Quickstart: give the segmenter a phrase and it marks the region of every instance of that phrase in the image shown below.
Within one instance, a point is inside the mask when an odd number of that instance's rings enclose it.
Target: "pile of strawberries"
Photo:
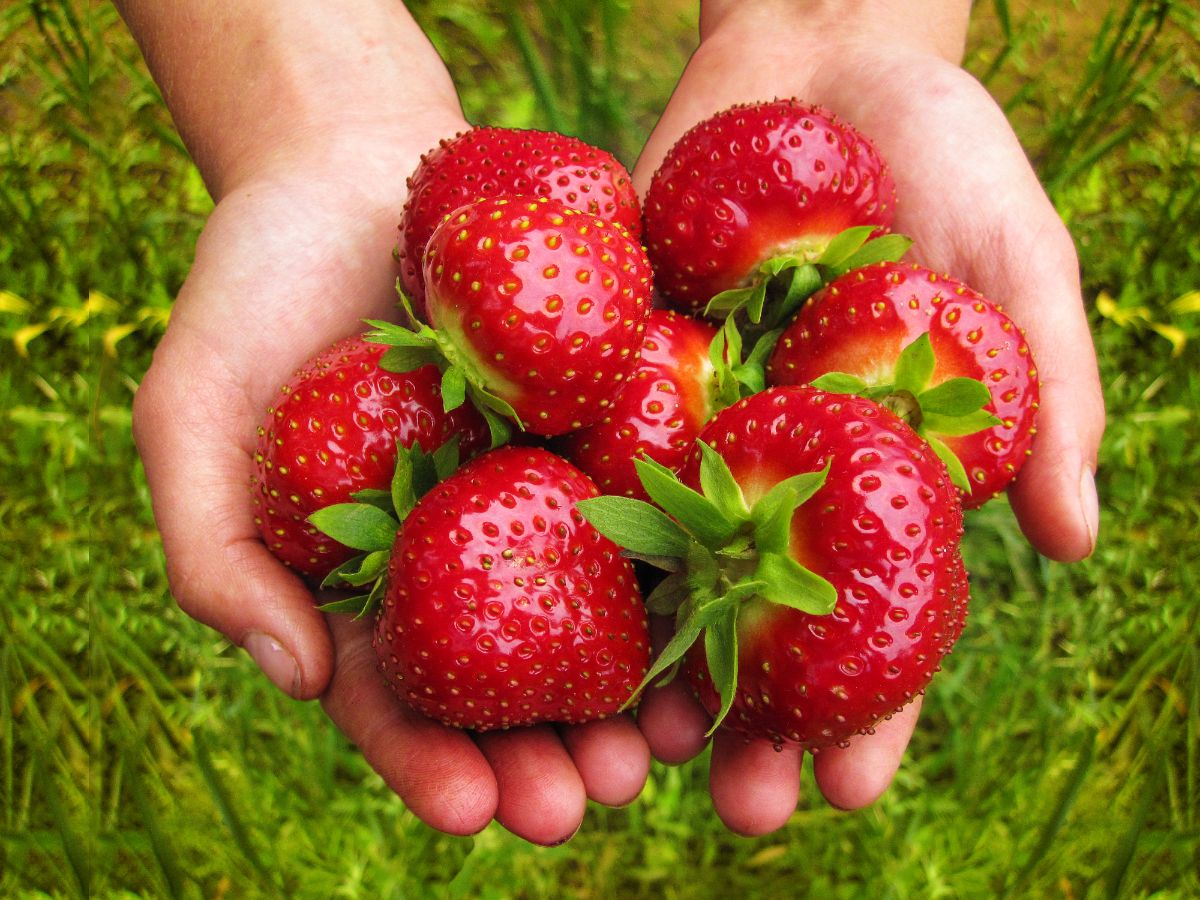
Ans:
[[[896,200],[888,167],[865,137],[821,108],[787,100],[733,107],[696,126],[671,149],[640,208],[626,171],[607,153],[559,134],[480,127],[440,144],[413,173],[400,227],[401,315],[332,346],[296,373],[260,429],[253,488],[256,522],[274,555],[312,581],[360,592],[323,608],[376,615],[375,642],[383,675],[403,700],[445,724],[476,730],[601,718],[633,704],[644,686],[681,670],[715,720],[752,737],[816,748],[844,742],[902,707],[925,687],[964,627],[969,584],[959,551],[964,507],[979,506],[1011,482],[1029,452],[1038,390],[1030,352],[1017,326],[993,304],[955,279],[901,260],[911,242],[890,232]],[[652,662],[647,612],[675,616],[675,636]]]

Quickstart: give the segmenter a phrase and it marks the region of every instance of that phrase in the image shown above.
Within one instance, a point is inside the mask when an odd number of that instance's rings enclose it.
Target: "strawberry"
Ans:
[[[767,378],[772,385],[813,383],[822,388],[860,394],[884,402],[918,430],[947,462],[967,508],[978,507],[1005,488],[1016,476],[1030,450],[1039,395],[1036,368],[1021,331],[1003,311],[963,283],[915,264],[881,263],[843,276],[811,298],[780,338],[768,364]]]
[[[425,715],[453,726],[482,731],[547,721],[576,723],[612,715],[630,699],[650,660],[647,616],[630,562],[575,509],[576,502],[597,495],[595,484],[570,463],[540,448],[504,447],[477,457],[419,499],[401,526],[392,551],[384,602],[376,625],[375,645],[384,675],[399,696]]]
[[[647,499],[632,462],[642,453],[671,469],[678,468],[695,438],[716,409],[717,376],[708,350],[718,330],[706,323],[665,309],[650,312],[640,361],[598,423],[566,435],[558,449],[597,482],[603,492]]]
[[[669,310],[653,310],[649,317],[640,362],[598,423],[565,435],[557,448],[598,483],[603,492],[647,499],[633,463],[642,454],[674,470],[681,465],[696,436],[714,414],[747,394],[764,388],[763,360],[774,344],[772,337],[760,342],[743,362],[741,337],[731,319],[719,330],[703,321]]]
[[[673,303],[687,310],[726,314],[748,303],[752,321],[759,321],[769,281],[784,272],[791,272],[790,292],[814,290],[812,264],[839,265],[873,232],[883,234],[892,224],[896,189],[885,163],[867,138],[826,110],[790,99],[734,106],[694,126],[671,149],[654,176],[645,201],[645,238],[660,291]],[[850,246],[829,246],[839,234],[859,225]],[[885,243],[885,258],[908,247],[906,241]]]
[[[587,519],[634,554],[673,571],[647,599],[653,612],[676,610],[676,632],[642,684],[681,661],[696,693],[715,720],[749,736],[813,749],[842,743],[896,711],[922,691],[961,632],[967,608],[967,582],[959,551],[963,514],[944,465],[923,441],[890,410],[865,398],[837,395],[802,386],[766,389],[717,414],[700,435],[678,478],[650,461],[637,463],[646,491],[664,511],[628,498],[607,497],[578,504]]]
[[[422,156],[419,166],[408,180],[408,198],[402,212],[396,256],[401,266],[402,284],[420,314],[424,311],[424,278],[421,258],[430,235],[446,216],[473,200],[503,195],[544,196],[625,227],[635,239],[641,235],[640,206],[627,170],[610,154],[577,139],[550,132],[492,127],[476,127],[441,142],[437,148]]]
[[[483,447],[487,434],[486,424],[473,408],[444,412],[436,366],[425,366],[404,374],[389,372],[379,366],[386,348],[357,336],[341,340],[306,363],[281,390],[282,398],[269,409],[259,430],[251,483],[256,523],[264,541],[277,558],[303,575],[320,580],[353,555],[353,550],[324,536],[307,518],[324,507],[349,501],[352,494],[366,489],[385,490],[392,478],[398,444],[407,447],[418,443],[431,450],[457,435],[464,453]]]
[[[545,198],[500,198],[481,200],[460,209],[433,231],[425,257],[426,306],[431,327],[414,322],[414,331],[384,326],[372,337],[404,349],[412,365],[436,360],[443,369],[443,391],[449,409],[468,396],[495,422],[496,415],[507,417],[535,435],[552,436],[597,422],[637,363],[650,309],[651,271],[642,248],[620,227]]]

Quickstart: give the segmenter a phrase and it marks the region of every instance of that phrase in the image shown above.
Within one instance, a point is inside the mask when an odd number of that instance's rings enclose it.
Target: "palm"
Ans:
[[[1035,453],[1011,493],[1023,528],[1039,550],[1058,559],[1075,559],[1089,552],[1095,537],[1081,511],[1081,473],[1098,443],[1103,414],[1093,351],[1081,304],[1073,246],[999,108],[971,77],[946,61],[922,52],[852,47],[806,67],[790,46],[781,46],[775,61],[767,48],[753,66],[744,64],[744,42],[707,41],[691,60],[633,175],[643,193],[655,168],[673,142],[697,121],[733,104],[790,95],[828,107],[870,136],[892,168],[899,196],[896,229],[915,238],[914,258],[961,278],[1001,304],[1025,327],[1042,375],[1042,407]],[[796,805],[799,753],[745,743],[717,732],[710,775],[715,807],[732,829],[760,834],[782,824]],[[890,782],[915,724],[920,705],[916,703],[845,750],[823,751],[816,760],[817,783],[831,802],[844,808],[869,804]],[[679,762],[700,751],[708,719],[680,685],[648,693],[639,720],[656,757]]]
[[[217,206],[198,245],[195,265],[175,308],[171,326],[138,395],[137,430],[177,596],[186,611],[253,650],[253,634],[269,635],[289,649],[295,676],[263,667],[297,698],[320,697],[328,713],[421,819],[453,833],[474,833],[494,817],[521,835],[543,844],[567,837],[582,818],[587,797],[610,803],[626,803],[641,787],[649,760],[644,741],[628,718],[558,732],[548,727],[475,738],[422,718],[395,699],[378,675],[369,622],[324,621],[306,587],[268,554],[253,521],[248,492],[256,430],[279,385],[308,357],[359,328],[364,317],[394,317],[396,268],[390,253],[411,158],[380,168],[374,185],[358,170],[352,183],[338,184],[327,171],[305,167],[229,194]]]

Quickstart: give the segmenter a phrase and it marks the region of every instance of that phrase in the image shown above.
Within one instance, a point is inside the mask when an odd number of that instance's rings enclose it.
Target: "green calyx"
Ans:
[[[351,495],[355,502],[330,505],[311,514],[307,520],[324,534],[346,546],[363,552],[346,561],[328,574],[322,582],[321,588],[368,587],[368,592],[319,605],[323,612],[353,613],[355,619],[361,618],[377,608],[385,589],[385,577],[391,549],[400,526],[421,496],[457,469],[460,461],[458,437],[454,436],[431,454],[424,451],[418,442],[408,449],[397,442],[397,460],[389,490],[365,489]]]
[[[704,310],[706,316],[728,318],[741,311],[756,329],[768,332],[785,324],[806,299],[829,282],[854,269],[884,261],[899,261],[913,242],[908,237],[894,233],[870,240],[874,226],[864,225],[849,228],[836,235],[820,250],[781,254],[762,263],[747,286],[724,291],[711,298]]]
[[[483,416],[488,425],[493,449],[507,442],[511,435],[510,422],[525,428],[512,406],[487,388],[489,380],[445,333],[433,329],[418,319],[413,312],[410,302],[397,282],[397,294],[409,324],[401,325],[380,320],[365,320],[374,330],[365,334],[365,340],[389,347],[380,360],[380,367],[396,373],[405,373],[429,364],[436,365],[442,373],[441,388],[444,410],[450,412],[469,400]]]
[[[763,333],[758,336],[750,353],[743,358],[744,348],[743,339],[733,316],[728,316],[709,345],[709,359],[714,371],[713,414],[745,397],[765,390],[765,365],[783,329],[775,329]]]
[[[812,386],[825,391],[858,395],[885,405],[911,426],[930,446],[946,465],[953,483],[967,493],[971,493],[971,485],[963,464],[942,438],[969,435],[1001,424],[1001,419],[984,409],[991,401],[990,392],[980,380],[964,377],[951,378],[930,387],[929,382],[937,364],[929,333],[925,332],[904,348],[898,358],[891,383],[871,384],[856,375],[839,372],[828,373],[814,380]]]
[[[831,582],[800,565],[790,554],[791,524],[795,511],[824,485],[830,468],[794,476],[778,483],[750,506],[723,457],[701,441],[700,492],[684,485],[672,471],[648,458],[635,461],[639,477],[653,504],[631,498],[606,496],[577,502],[577,508],[597,530],[624,548],[626,555],[655,565],[670,573],[646,599],[650,612],[675,616],[676,632],[625,706],[631,706],[643,689],[667,672],[662,684],[673,677],[687,650],[703,635],[707,666],[723,702],[709,733],[717,728],[733,704],[738,677],[738,618],[746,602],[758,600],[781,605],[813,615],[827,615],[834,610],[838,594]]]

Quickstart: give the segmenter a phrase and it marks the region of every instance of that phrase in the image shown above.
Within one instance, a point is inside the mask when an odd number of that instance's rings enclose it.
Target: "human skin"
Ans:
[[[134,401],[134,427],[164,545],[172,591],[183,609],[246,649],[275,684],[296,699],[320,699],[329,715],[412,811],[431,826],[453,834],[473,834],[493,819],[527,840],[548,845],[567,839],[581,823],[587,799],[616,806],[633,800],[646,780],[651,752],[668,763],[689,759],[704,745],[705,714],[678,685],[649,693],[639,714],[571,728],[541,727],[477,736],[431,723],[394,698],[377,673],[369,625],[320,614],[307,587],[270,556],[254,528],[248,489],[256,427],[276,390],[306,358],[359,328],[362,318],[394,313],[392,247],[407,176],[422,152],[466,126],[445,67],[400,3],[377,0],[236,3],[231,0],[122,0],[121,9],[216,202],[167,330]],[[1060,560],[1087,555],[1095,541],[1094,487],[1088,518],[1063,487],[1092,466],[1104,419],[1070,241],[1001,115],[981,89],[955,67],[965,32],[966,4],[748,2],[703,4],[701,44],[644,152],[634,177],[642,190],[670,143],[699,119],[737,101],[793,95],[828,105],[870,134],[893,166],[901,199],[897,228],[917,238],[920,259],[963,278],[1001,302],[1026,326],[1043,376],[1043,416],[1035,452],[1012,496],[1023,526],[1040,550]],[[739,834],[761,834],[783,825],[798,800],[799,754],[717,734],[709,777],[716,811]],[[821,753],[815,770],[828,801],[846,809],[871,803],[892,778],[916,720],[917,703],[847,749]],[[961,197],[947,204],[930,173],[960,184]],[[1037,299],[1021,292],[1030,273],[1043,279]],[[934,130],[942,142],[911,141]],[[838,35],[815,47],[813,33]],[[991,182],[1011,179],[1003,196]]]
[[[1077,257],[1070,235],[1048,200],[1000,108],[977,82],[961,68],[970,3],[944,0],[707,0],[701,6],[701,40],[632,174],[642,194],[668,149],[691,125],[735,103],[794,96],[827,107],[868,135],[891,166],[899,197],[894,229],[915,239],[911,258],[964,280],[1003,307],[1025,330],[1040,374],[1041,404],[1033,452],[1008,494],[1024,533],[1040,553],[1059,561],[1077,561],[1093,552],[1098,528],[1098,504],[1093,475],[1105,418],[1096,360],[1080,292]],[[724,730],[715,734],[709,783],[716,811],[731,829],[746,836],[764,834],[782,826],[797,806],[801,751],[751,742]],[[920,699],[844,749],[823,750],[813,758],[817,785],[830,804],[847,809],[870,805],[891,782],[916,724]],[[710,721],[681,681],[646,693],[638,718],[655,758],[677,764],[702,750]]]
[[[269,555],[254,526],[248,488],[256,429],[275,393],[301,363],[336,340],[361,329],[362,318],[395,315],[395,269],[391,254],[406,184],[422,153],[466,126],[446,69],[401,3],[364,0],[339,3],[127,0],[118,7],[136,37],[216,204],[197,244],[194,264],[174,306],[171,322],[135,397],[134,427],[162,537],[171,589],[183,610],[245,648],[278,687],[297,699],[320,699],[327,713],[411,810],[431,826],[453,834],[474,834],[494,819],[528,841],[550,845],[570,837],[582,822],[587,798],[614,806],[631,801],[643,787],[650,763],[646,744],[630,715],[568,729],[545,726],[477,736],[431,723],[394,697],[378,673],[369,624],[321,614],[308,587]]]

